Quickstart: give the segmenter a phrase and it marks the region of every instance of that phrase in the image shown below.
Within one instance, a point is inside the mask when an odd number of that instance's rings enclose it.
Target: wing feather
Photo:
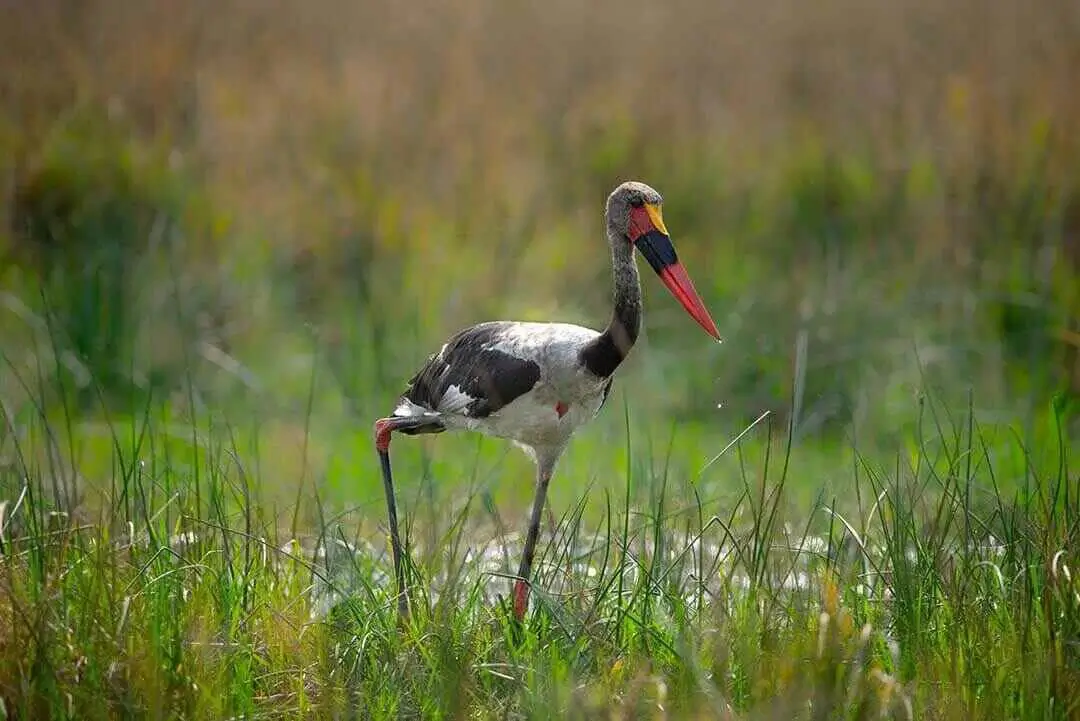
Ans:
[[[540,382],[541,368],[535,359],[522,357],[509,351],[510,346],[499,341],[516,327],[513,323],[496,321],[468,327],[451,337],[439,352],[429,358],[427,362],[409,382],[402,400],[438,413],[462,415],[475,418],[487,417],[531,390]]]

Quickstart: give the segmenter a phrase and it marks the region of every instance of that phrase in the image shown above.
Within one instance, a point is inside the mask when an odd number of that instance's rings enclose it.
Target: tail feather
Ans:
[[[418,425],[399,428],[398,432],[407,435],[431,434],[440,433],[446,430],[446,426],[439,421],[434,421]]]
[[[439,413],[430,410],[403,398],[395,410],[392,416],[396,421],[395,430],[405,435],[412,435],[438,433],[446,430]]]

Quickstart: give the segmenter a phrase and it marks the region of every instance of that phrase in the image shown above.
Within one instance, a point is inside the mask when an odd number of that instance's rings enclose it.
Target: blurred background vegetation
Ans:
[[[295,496],[300,452],[318,480],[344,453],[372,472],[367,423],[387,410],[413,369],[457,327],[489,318],[554,319],[600,326],[608,316],[610,274],[601,221],[605,196],[620,180],[643,179],[664,193],[667,226],[727,341],[715,348],[648,277],[645,339],[622,374],[639,419],[701,431],[700,461],[765,409],[793,427],[795,439],[889,447],[917,422],[919,394],[930,389],[993,420],[1045,413],[1051,399],[1080,395],[1080,6],[1066,0],[953,0],[704,2],[464,0],[391,4],[366,2],[45,0],[0,5],[0,272],[4,361],[0,390],[13,409],[44,390],[26,378],[48,376],[45,398],[90,419],[165,398],[178,416],[202,408],[255,410],[274,441],[265,486]],[[604,423],[619,430],[623,415],[615,410]]]

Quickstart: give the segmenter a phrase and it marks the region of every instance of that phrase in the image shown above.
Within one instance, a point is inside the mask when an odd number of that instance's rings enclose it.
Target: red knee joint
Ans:
[[[525,581],[520,580],[516,582],[514,589],[514,614],[516,619],[523,620],[528,607],[529,587]]]
[[[375,422],[374,427],[375,443],[378,450],[383,452],[388,451],[391,441],[392,425],[390,419],[380,419]]]

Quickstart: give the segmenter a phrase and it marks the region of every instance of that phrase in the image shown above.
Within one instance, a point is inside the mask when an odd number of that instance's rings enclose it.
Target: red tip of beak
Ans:
[[[715,323],[704,305],[684,267],[681,263],[677,262],[663,268],[659,274],[664,284],[702,328],[717,340],[721,340],[719,332]]]

